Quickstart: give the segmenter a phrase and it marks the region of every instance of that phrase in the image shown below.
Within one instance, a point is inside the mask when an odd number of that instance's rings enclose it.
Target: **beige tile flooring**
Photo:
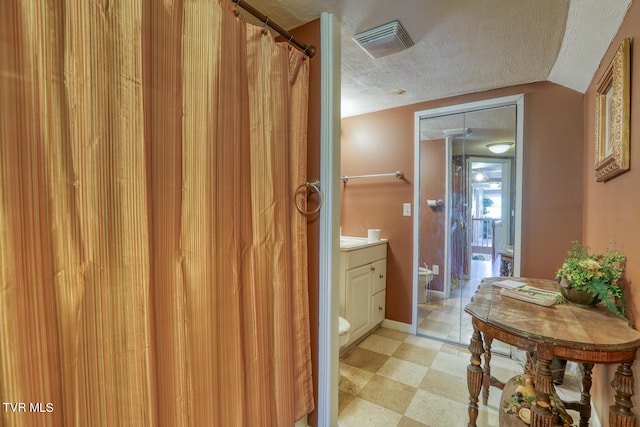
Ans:
[[[463,426],[468,423],[468,392],[466,380],[466,370],[471,356],[466,348],[385,328],[379,328],[340,359],[340,368],[343,378],[339,387],[339,427],[424,427]],[[498,427],[498,411],[500,407],[500,390],[491,388],[488,406],[480,405],[478,427]],[[504,381],[522,372],[519,362],[495,354],[491,361],[492,375]],[[577,389],[576,380],[568,381],[565,376],[565,384]]]
[[[472,333],[471,318],[468,314],[464,312],[464,307],[469,303],[471,298],[475,293],[481,280],[479,279],[473,279],[466,281],[461,281],[460,285],[448,299],[431,296],[424,304],[418,304],[418,334],[457,343],[468,343]]]
[[[443,340],[468,346],[473,331],[471,323],[471,316],[464,312],[464,308],[471,300],[483,278],[499,275],[499,267],[500,261],[498,257],[493,263],[489,261],[471,261],[470,279],[460,280],[452,289],[450,298],[440,298],[435,295],[428,295],[426,302],[418,305],[418,318],[417,327],[419,335]],[[493,351],[497,353],[509,354],[509,347],[496,341]]]

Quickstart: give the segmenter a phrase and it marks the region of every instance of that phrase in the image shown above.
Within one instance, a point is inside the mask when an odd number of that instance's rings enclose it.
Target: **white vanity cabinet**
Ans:
[[[354,342],[369,332],[385,319],[387,252],[387,244],[386,240],[368,244],[365,238],[361,245],[341,246],[340,269],[340,315],[349,321],[351,325],[349,342]]]

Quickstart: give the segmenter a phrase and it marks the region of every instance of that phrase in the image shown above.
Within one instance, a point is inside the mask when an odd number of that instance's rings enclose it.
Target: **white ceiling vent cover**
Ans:
[[[385,56],[407,49],[412,46],[414,43],[400,23],[396,20],[360,33],[354,36],[353,40],[369,54],[373,58],[377,58]]]

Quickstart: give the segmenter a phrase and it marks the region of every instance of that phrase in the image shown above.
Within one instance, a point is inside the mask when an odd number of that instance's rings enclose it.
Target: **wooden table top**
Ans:
[[[483,323],[482,327],[488,327],[521,340],[516,343],[496,337],[498,339],[514,345],[524,343],[531,347],[538,345],[546,347],[560,347],[564,349],[554,355],[577,361],[587,359],[601,363],[616,362],[635,354],[635,350],[640,346],[640,333],[600,304],[593,308],[585,308],[568,303],[558,304],[546,307],[500,295],[501,288],[492,284],[508,278],[502,277],[484,279],[477,292],[465,309],[474,319]],[[511,279],[545,289],[556,290],[558,285],[552,280],[515,277]],[[617,353],[594,357],[591,353]]]

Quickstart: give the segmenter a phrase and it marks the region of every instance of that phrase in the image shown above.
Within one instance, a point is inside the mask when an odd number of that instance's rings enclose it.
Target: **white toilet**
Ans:
[[[343,317],[339,317],[339,348],[341,349],[348,343],[350,336],[350,330],[351,326],[349,322]]]
[[[349,341],[351,324],[344,318],[339,316],[339,348],[342,349]],[[339,384],[343,378],[341,373],[339,373]]]
[[[419,267],[418,278],[418,303],[423,304],[428,302],[428,286],[433,277],[432,271],[426,267]]]

